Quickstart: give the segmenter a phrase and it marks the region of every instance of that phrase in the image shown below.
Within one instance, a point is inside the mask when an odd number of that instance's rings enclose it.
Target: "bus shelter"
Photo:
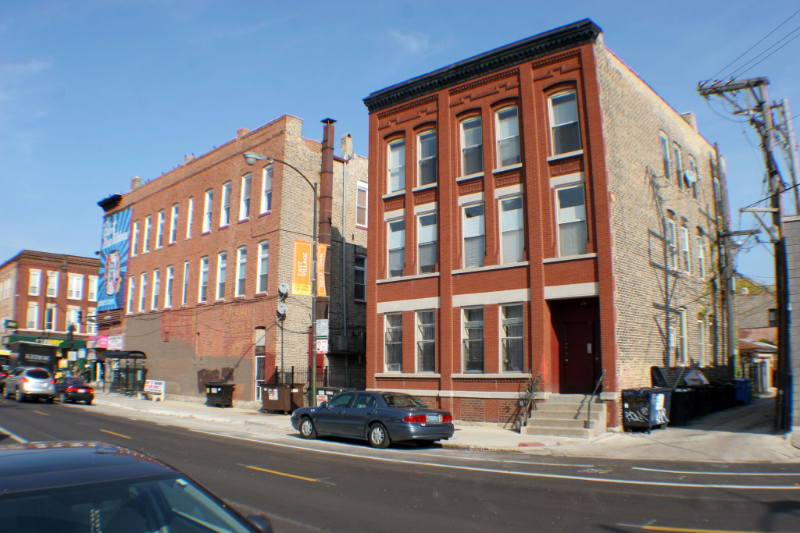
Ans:
[[[107,372],[110,365],[111,370],[111,379],[106,379],[109,388],[108,392],[118,392],[126,394],[134,394],[143,391],[147,371],[145,367],[146,353],[139,351],[107,351],[98,355],[98,359],[103,361],[106,365]]]

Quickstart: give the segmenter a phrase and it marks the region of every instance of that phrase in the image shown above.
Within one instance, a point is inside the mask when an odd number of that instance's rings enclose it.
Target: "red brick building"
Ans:
[[[541,397],[557,401],[558,396],[591,393],[604,370],[600,396],[609,407],[608,424],[618,426],[617,396],[621,388],[650,385],[650,365],[712,365],[721,362],[718,276],[712,243],[717,242],[716,216],[724,190],[716,171],[717,155],[689,118],[680,116],[603,45],[601,29],[587,20],[520,41],[378,91],[364,99],[370,114],[369,208],[368,388],[406,391],[453,411],[456,420],[505,423],[516,407],[521,387],[533,376],[542,374]]]

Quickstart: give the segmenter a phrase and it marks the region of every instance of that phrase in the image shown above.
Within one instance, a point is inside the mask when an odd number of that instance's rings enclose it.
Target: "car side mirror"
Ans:
[[[248,515],[247,519],[263,533],[273,533],[270,520],[266,517],[262,515],[258,514]]]
[[[320,407],[323,408],[327,408],[328,404],[328,402],[326,401],[324,401],[320,403]]]

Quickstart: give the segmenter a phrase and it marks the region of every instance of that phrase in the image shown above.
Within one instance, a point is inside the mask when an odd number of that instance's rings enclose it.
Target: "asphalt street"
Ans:
[[[0,399],[0,443],[52,440],[103,441],[140,450],[177,467],[247,514],[259,511],[271,517],[277,532],[448,531],[593,531],[632,532],[641,530],[685,532],[800,532],[800,470],[796,465],[695,463],[565,459],[510,453],[476,452],[407,446],[374,451],[364,443],[341,440],[304,441],[298,435],[266,430],[245,432],[222,424],[179,424],[165,417],[141,420],[122,410],[112,417],[96,406],[24,403]]]

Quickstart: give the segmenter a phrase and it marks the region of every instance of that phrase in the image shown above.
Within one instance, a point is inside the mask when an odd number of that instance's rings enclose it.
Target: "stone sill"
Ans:
[[[552,258],[546,258],[542,260],[544,264],[570,261],[586,259],[594,258],[598,257],[596,253],[586,253],[588,254],[583,254],[567,256]]]
[[[453,275],[477,272],[488,271],[503,269],[513,268],[518,267],[529,266],[530,263],[528,261],[519,262],[499,265],[492,265],[481,267],[477,267],[462,269],[454,270],[450,273]]]
[[[483,373],[472,373],[452,374],[451,379],[530,379],[531,375],[530,373],[518,373],[510,372],[508,373],[491,374]]]
[[[397,277],[379,280],[376,281],[376,284],[382,284],[394,282],[404,281],[428,278],[441,276],[439,272],[435,272],[433,273],[429,273],[414,275]]]
[[[426,379],[440,379],[442,374],[434,373],[375,373],[375,379],[417,379],[421,378]]]

